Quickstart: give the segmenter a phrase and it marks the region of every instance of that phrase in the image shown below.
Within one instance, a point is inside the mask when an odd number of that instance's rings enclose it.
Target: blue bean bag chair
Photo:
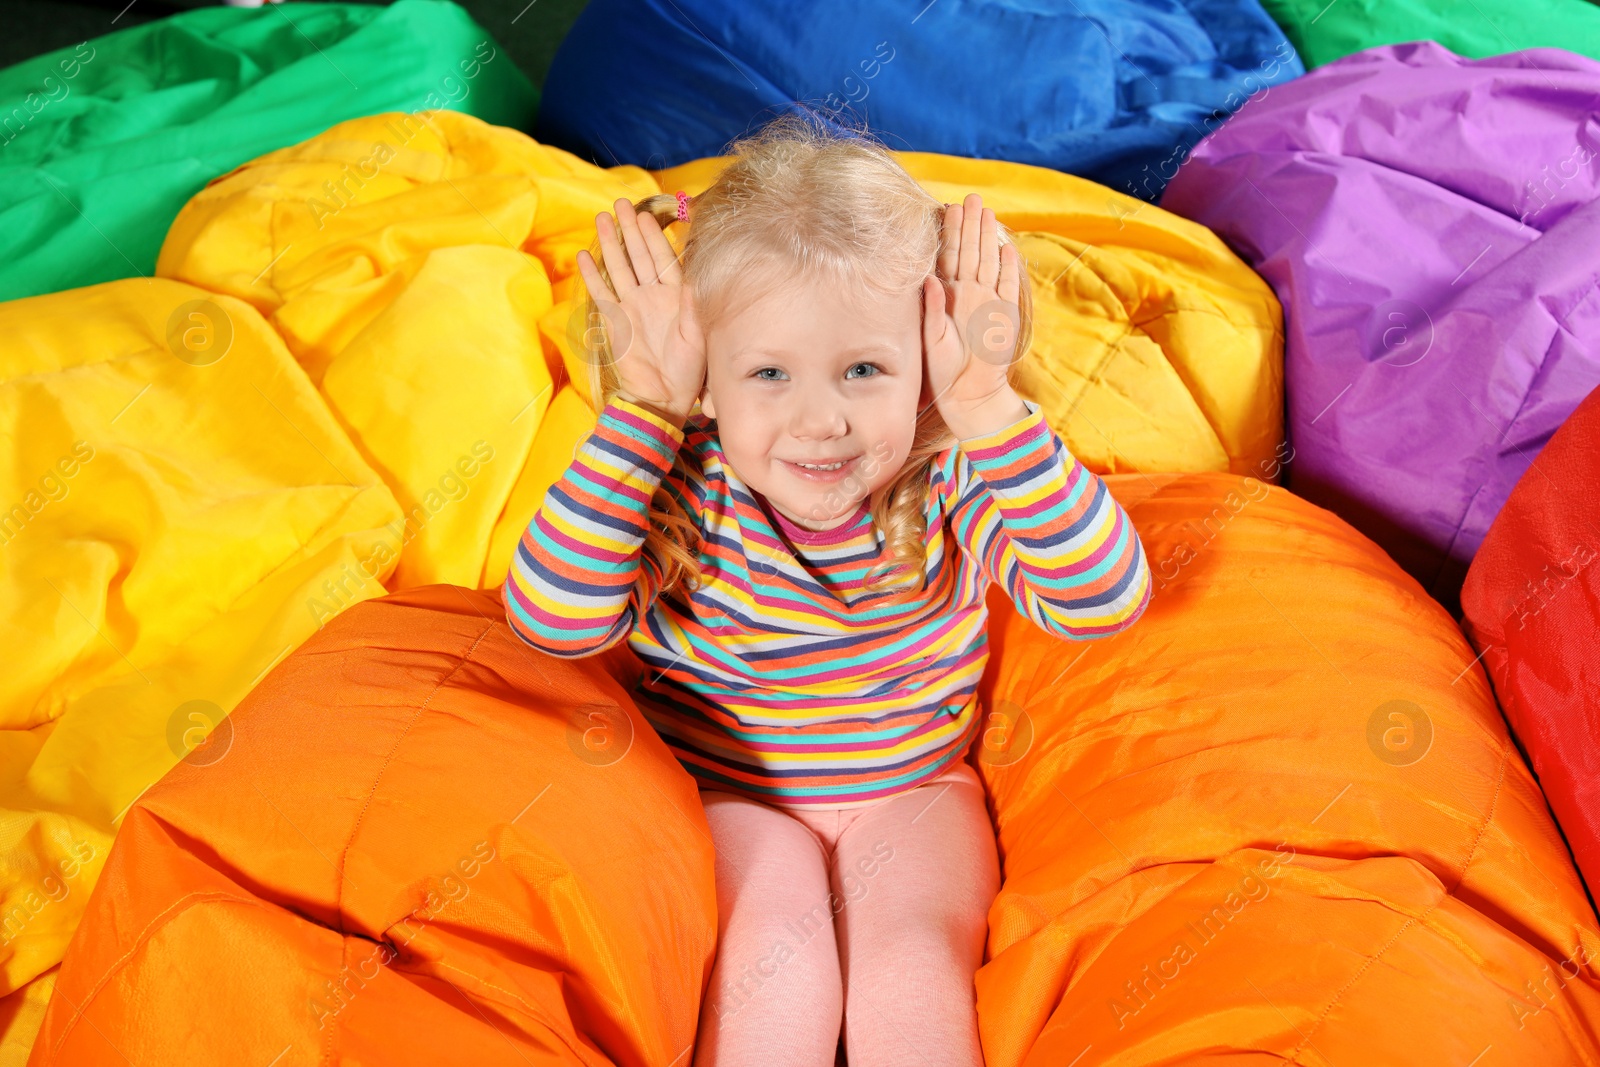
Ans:
[[[988,3],[861,4],[855,0],[821,0],[812,4],[751,4],[738,0],[592,0],[562,42],[547,79],[534,137],[608,167],[626,162],[656,170],[723,153],[728,141],[797,104],[855,126],[863,121],[894,148],[1029,163],[1087,177],[1151,201],[1193,145],[1248,99],[1304,71],[1292,45],[1255,0],[1000,0]]]
[[[1253,104],[1198,148],[1167,189],[1161,206],[1212,228],[1273,285],[1285,310],[1290,490],[1338,513],[1373,539],[1452,611],[1473,554],[1518,480],[1553,433],[1600,380],[1600,145],[1594,102],[1600,98],[1600,62],[1557,49],[1539,49],[1472,61],[1431,42],[1372,48],[1321,68]]]

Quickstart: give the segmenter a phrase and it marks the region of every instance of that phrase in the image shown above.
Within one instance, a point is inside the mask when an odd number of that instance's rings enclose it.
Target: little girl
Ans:
[[[735,158],[705,193],[619,201],[596,220],[601,258],[577,254],[594,313],[592,394],[602,405],[596,427],[529,523],[504,589],[509,622],[522,640],[554,656],[590,656],[626,639],[646,668],[635,695],[642,713],[697,782],[715,849],[720,942],[695,1041],[694,1064],[828,1066],[841,1039],[850,1067],[982,1065],[973,985],[1000,876],[983,786],[966,756],[983,725],[975,692],[987,660],[985,590],[996,581],[1033,623],[1067,640],[1098,638],[1129,627],[1146,606],[1152,585],[1142,547],[1124,511],[1012,385],[1028,341],[1031,301],[1015,244],[975,193],[962,205],[940,205],[876,141],[788,115],[732,146]],[[686,225],[681,261],[661,227]]]

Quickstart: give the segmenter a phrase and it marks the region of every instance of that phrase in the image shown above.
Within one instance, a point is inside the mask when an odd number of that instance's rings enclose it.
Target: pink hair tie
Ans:
[[[685,191],[676,191],[677,205],[677,217],[679,221],[688,222],[688,206],[689,198]]]

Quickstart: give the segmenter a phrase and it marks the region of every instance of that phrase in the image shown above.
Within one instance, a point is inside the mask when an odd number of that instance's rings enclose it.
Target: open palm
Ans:
[[[924,281],[924,342],[927,389],[947,421],[973,410],[1009,389],[1008,372],[1015,359],[1020,326],[1020,262],[1015,245],[999,243],[998,226],[993,210],[982,207],[981,195],[972,193],[963,204],[946,206],[938,277],[931,275]]]
[[[653,215],[638,213],[627,199],[615,201],[616,219],[606,212],[597,216],[596,223],[602,255],[611,283],[609,287],[588,251],[580,251],[576,259],[580,273],[606,323],[622,398],[642,403],[681,422],[692,408],[704,385],[706,362],[704,340],[676,254]]]

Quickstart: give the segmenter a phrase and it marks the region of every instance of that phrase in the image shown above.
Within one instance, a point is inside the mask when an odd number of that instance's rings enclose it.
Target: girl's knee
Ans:
[[[813,898],[826,891],[819,860],[816,886],[810,891],[791,885],[782,893],[763,892],[759,887],[738,899],[731,915],[725,915],[712,978],[701,1012],[701,1032],[695,1064],[713,1065],[759,1063],[819,1064],[831,1057],[843,1016],[842,976],[831,916],[811,922]],[[774,1053],[775,1035],[784,1035],[782,1054]]]
[[[794,939],[779,936],[744,956],[733,951],[721,956],[713,989],[707,990],[719,1022],[726,1021],[753,1005],[768,1002],[785,1002],[798,1012],[837,1016],[842,1003],[842,987],[837,955],[831,943],[811,946],[794,943]]]
[[[958,984],[969,982],[981,963],[987,931],[982,924],[975,924],[964,916],[949,916],[943,921],[921,922],[873,931],[852,932],[841,950],[853,979],[861,970],[879,973],[893,971],[919,982],[938,976],[957,979]]]

